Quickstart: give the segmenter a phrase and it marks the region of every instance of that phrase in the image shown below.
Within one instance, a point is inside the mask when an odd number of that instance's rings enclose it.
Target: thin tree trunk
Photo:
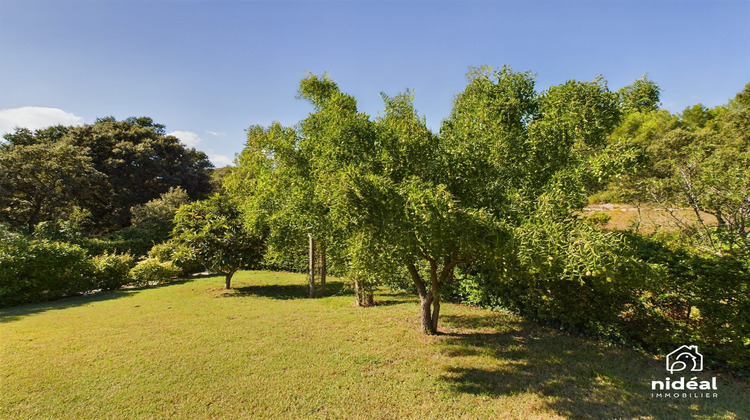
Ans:
[[[373,306],[374,304],[374,297],[373,292],[372,285],[368,283],[365,283],[364,294],[365,307],[366,306]]]
[[[433,309],[432,316],[431,321],[432,319],[432,334],[437,333],[438,329],[438,324],[440,308],[440,295],[435,291],[434,298],[432,304]]]
[[[362,280],[358,279],[355,279],[354,281],[355,301],[357,306],[364,306],[362,290],[363,285],[361,284]]]
[[[231,280],[233,276],[234,272],[230,272],[225,274],[225,284],[224,286],[227,290],[231,288]]]
[[[431,307],[433,300],[432,286],[429,291],[426,285],[419,274],[418,270],[414,264],[407,264],[407,268],[414,282],[420,297],[420,313],[421,329],[424,334],[436,334],[436,329],[435,328],[436,324],[432,318]]]
[[[355,279],[354,282],[355,295],[356,305],[362,307],[367,305],[365,305],[364,296],[364,287],[363,280],[361,279]]]
[[[314,242],[312,234],[308,234],[309,240],[309,295],[310,299],[315,297],[315,249]]]
[[[320,278],[321,288],[321,297],[325,296],[326,292],[326,283],[327,267],[326,254],[326,250],[325,246],[320,246],[320,262],[321,274]]]

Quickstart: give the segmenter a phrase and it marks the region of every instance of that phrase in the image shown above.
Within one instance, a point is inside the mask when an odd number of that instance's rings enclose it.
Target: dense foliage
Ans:
[[[207,199],[182,206],[175,215],[173,237],[170,243],[174,247],[173,260],[181,267],[198,262],[210,271],[225,275],[225,288],[230,289],[232,275],[242,268],[250,268],[257,264],[263,253],[263,238],[248,233],[243,224],[236,203],[231,198],[217,194]]]
[[[571,81],[537,93],[532,75],[508,69],[473,68],[466,89],[455,97],[453,110],[437,134],[431,132],[413,106],[411,93],[384,97],[385,109],[376,120],[357,110],[356,100],[326,76],[311,75],[300,82],[299,96],[312,104],[315,110],[296,127],[251,127],[238,167],[224,180],[226,190],[240,199],[246,223],[251,229],[268,231],[268,256],[298,262],[309,237],[323,244],[335,266],[354,283],[358,300],[364,299],[375,283],[414,290],[421,296],[422,329],[429,334],[437,331],[441,297],[488,306],[509,308],[534,318],[662,351],[684,342],[700,342],[707,353],[736,367],[745,367],[748,353],[747,310],[748,264],[746,219],[748,190],[747,89],[727,106],[711,110],[696,106],[675,117],[659,108],[659,86],[644,77],[614,93],[601,78],[590,82]],[[589,197],[595,195],[674,208],[689,207],[698,215],[699,224],[684,223],[681,232],[648,238],[641,234],[603,230],[607,215],[579,216]],[[719,222],[713,227],[703,216],[711,213]]]
[[[79,245],[45,239],[37,239],[0,230],[0,306],[7,306],[52,300],[67,296],[72,296],[98,289],[109,290],[118,288],[131,282],[129,271],[134,264],[131,255],[102,255],[91,258]]]
[[[180,273],[180,269],[170,262],[162,262],[154,258],[147,258],[137,263],[130,271],[129,274],[135,285],[142,286],[156,285],[168,282],[177,277]]]
[[[708,109],[699,104],[674,115],[659,108],[659,86],[644,77],[614,92],[601,77],[589,82],[573,80],[538,92],[532,73],[483,67],[469,70],[467,87],[454,98],[453,110],[434,134],[414,107],[412,92],[389,96],[383,93],[384,111],[375,119],[357,109],[357,101],[326,75],[309,75],[300,82],[299,97],[311,103],[313,111],[296,126],[251,126],[237,167],[216,175],[222,193],[208,197],[212,188],[205,154],[186,148],[149,118],[102,119],[91,125],[15,131],[0,146],[0,221],[13,231],[0,230],[0,306],[39,301],[100,289],[111,290],[129,282],[146,286],[203,269],[224,274],[227,289],[236,270],[261,266],[300,271],[315,263],[352,281],[359,305],[373,304],[373,288],[381,284],[419,294],[421,327],[426,334],[437,333],[441,299],[509,309],[539,320],[664,352],[684,343],[697,343],[710,359],[739,370],[750,369],[750,229],[750,84],[726,105]],[[588,200],[643,203],[666,210],[678,227],[651,232],[606,230],[608,215],[580,216]]]
[[[212,188],[208,169],[212,166],[205,154],[185,147],[176,137],[167,135],[163,126],[146,117],[130,118],[121,122],[109,117],[97,120],[94,124],[77,127],[52,127],[33,132],[26,129],[19,129],[5,136],[5,141],[0,147],[0,218],[13,226],[31,231],[37,222],[65,218],[72,209],[80,209],[87,214],[87,229],[94,233],[109,232],[130,226],[132,206],[146,203],[173,187],[182,187],[192,199],[200,199],[210,194]]]
[[[607,145],[606,138],[620,119],[619,97],[600,80],[588,83],[573,81],[537,94],[531,74],[481,68],[470,71],[468,88],[456,98],[452,115],[444,122],[439,136],[430,132],[413,107],[410,93],[390,97],[383,95],[386,107],[382,117],[374,121],[357,110],[356,99],[342,92],[330,78],[311,75],[300,83],[300,95],[316,108],[295,130],[276,125],[267,129],[253,127],[249,130],[247,147],[239,159],[240,168],[227,179],[228,190],[245,199],[245,212],[252,223],[269,226],[271,247],[282,244],[281,240],[301,242],[306,234],[322,241],[340,266],[348,267],[346,274],[362,286],[362,280],[403,285],[405,274],[421,297],[423,330],[431,334],[437,331],[441,290],[453,280],[456,266],[482,262],[490,265],[509,256],[499,254],[522,223],[532,216],[572,222],[573,211],[580,209],[591,189],[633,160],[632,152],[619,144]]]

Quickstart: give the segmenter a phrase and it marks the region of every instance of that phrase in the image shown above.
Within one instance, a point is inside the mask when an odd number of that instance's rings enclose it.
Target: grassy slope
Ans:
[[[353,307],[353,296],[342,292],[342,283],[330,283],[334,296],[315,300],[306,299],[303,275],[245,271],[236,276],[234,292],[224,293],[218,276],[149,289],[122,291],[0,310],[0,417],[7,418],[257,417],[380,418],[690,418],[750,418],[750,402],[747,386],[720,376],[718,400],[663,400],[650,398],[650,380],[665,377],[664,364],[628,350],[609,347],[538,326],[511,315],[455,305],[443,305],[442,336],[429,337],[419,334],[416,299],[406,295],[379,293],[380,306],[365,309]]]

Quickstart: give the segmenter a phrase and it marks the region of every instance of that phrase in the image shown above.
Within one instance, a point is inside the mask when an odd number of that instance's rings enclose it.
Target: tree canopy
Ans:
[[[0,221],[5,222],[14,227],[32,233],[39,222],[61,219],[69,219],[74,212],[80,212],[83,201],[90,197],[90,192],[105,180],[105,175],[96,170],[91,159],[83,148],[62,142],[28,144],[20,143],[0,144]]]
[[[356,100],[326,76],[311,75],[301,81],[299,96],[314,105],[314,111],[295,128],[252,127],[229,190],[244,197],[247,213],[256,220],[264,214],[273,236],[295,238],[281,233],[291,229],[325,238],[339,264],[347,266],[349,276],[395,282],[409,278],[420,296],[423,332],[437,332],[441,291],[454,280],[455,268],[476,263],[491,264],[504,256],[500,253],[520,225],[539,213],[559,221],[574,221],[574,211],[581,209],[588,194],[635,159],[635,152],[620,143],[609,144],[606,140],[621,119],[620,97],[600,79],[590,82],[573,81],[536,93],[532,74],[485,67],[470,70],[468,87],[456,97],[451,115],[443,122],[439,136],[431,132],[414,108],[411,92],[390,97],[384,94],[385,110],[378,120],[358,111]]]
[[[166,135],[163,125],[157,124],[147,117],[129,118],[121,122],[109,117],[100,119],[93,124],[76,127],[52,127],[33,132],[26,129],[19,129],[5,136],[6,141],[0,149],[0,158],[3,162],[3,182],[20,205],[3,205],[4,219],[16,224],[41,221],[59,217],[73,205],[86,210],[89,214],[90,228],[97,233],[120,229],[130,224],[132,206],[145,203],[168,191],[172,187],[182,187],[193,200],[206,197],[211,191],[209,168],[213,167],[205,154],[182,145],[176,137]],[[33,180],[35,190],[24,183],[24,179]],[[65,185],[64,197],[54,189]],[[36,176],[30,173],[35,167],[43,168]]]
[[[228,197],[217,194],[207,199],[184,205],[177,210],[174,221],[175,225],[171,243],[175,250],[174,257],[177,262],[186,261],[197,261],[211,271],[225,275],[225,288],[230,289],[232,276],[240,269],[251,267],[259,261],[263,252],[263,239],[248,233],[243,224],[235,201]]]

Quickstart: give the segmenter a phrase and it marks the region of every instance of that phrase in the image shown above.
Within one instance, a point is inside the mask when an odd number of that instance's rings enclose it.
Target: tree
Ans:
[[[320,77],[312,75],[300,82],[299,97],[308,100],[316,109],[295,128],[282,127],[279,123],[267,128],[255,126],[249,128],[247,145],[238,159],[238,166],[227,179],[224,185],[234,195],[242,198],[248,223],[257,229],[268,228],[269,251],[277,256],[279,252],[293,253],[307,245],[309,252],[308,264],[310,297],[318,296],[315,274],[320,274],[320,289],[324,294],[326,269],[329,254],[342,266],[346,266],[343,246],[347,233],[341,230],[343,224],[336,220],[331,210],[332,204],[336,199],[337,183],[342,164],[349,165],[362,160],[355,155],[365,152],[357,148],[364,138],[374,139],[375,132],[368,116],[357,113],[355,100],[351,97],[340,93],[336,84],[325,76]]]
[[[691,233],[701,247],[719,255],[736,247],[748,251],[748,220],[750,216],[750,124],[750,83],[727,105],[708,110],[700,106],[686,109],[680,120],[680,125],[655,138],[647,147],[654,169],[644,181],[651,200],[669,209],[686,206],[691,209],[696,223],[691,223],[675,213],[671,213],[685,233]],[[717,232],[704,217],[707,212],[716,218]]]
[[[478,264],[490,265],[517,258],[516,254],[504,254],[519,231],[531,217],[573,223],[575,211],[581,209],[589,192],[602,184],[610,174],[620,171],[633,157],[633,152],[619,144],[607,145],[606,138],[619,121],[618,96],[607,89],[604,81],[584,82],[572,81],[539,94],[535,92],[531,74],[514,72],[510,69],[477,68],[470,71],[467,88],[456,97],[451,115],[443,122],[439,138],[429,131],[414,109],[409,95],[386,98],[385,116],[378,122],[379,134],[376,151],[373,155],[359,154],[364,159],[377,161],[368,167],[370,171],[350,171],[342,185],[349,185],[340,206],[347,209],[353,224],[369,238],[371,251],[381,259],[400,265],[408,272],[420,297],[422,330],[428,334],[437,333],[441,296],[448,284],[456,281],[454,272],[457,267]]]
[[[5,137],[10,148],[36,147],[43,148],[62,143],[74,148],[70,153],[88,162],[81,168],[90,168],[103,175],[85,189],[85,194],[76,194],[77,204],[91,213],[90,220],[94,233],[104,233],[128,226],[131,221],[131,206],[144,204],[173,187],[181,186],[192,200],[206,198],[212,190],[209,170],[212,166],[205,154],[182,145],[176,137],[166,135],[163,125],[157,124],[147,117],[129,118],[120,122],[110,117],[97,120],[94,124],[77,127],[57,126],[35,131],[19,129]]]
[[[225,288],[230,289],[232,276],[240,269],[251,267],[260,260],[263,250],[263,240],[259,237],[248,234],[243,225],[237,203],[228,197],[217,194],[207,199],[182,206],[176,213],[172,240],[176,250],[174,255],[175,261],[179,264],[180,260],[198,261],[211,271],[225,275]]]
[[[502,255],[502,251],[529,217],[550,218],[562,222],[575,220],[574,212],[581,209],[590,190],[600,188],[610,174],[618,171],[633,157],[632,151],[620,144],[607,144],[606,139],[620,119],[619,97],[600,79],[588,83],[572,81],[539,94],[535,91],[533,78],[527,73],[481,68],[470,71],[468,88],[456,98],[451,116],[444,121],[439,137],[429,130],[414,108],[411,93],[384,98],[386,110],[376,122],[357,110],[356,99],[342,92],[330,78],[311,75],[300,83],[300,96],[311,102],[316,109],[294,130],[275,125],[269,129],[251,128],[247,147],[240,159],[240,164],[258,168],[235,186],[253,197],[281,197],[260,205],[271,224],[283,219],[278,228],[294,229],[300,226],[325,239],[335,259],[348,266],[348,275],[357,281],[402,284],[405,275],[420,295],[421,330],[431,335],[438,331],[441,296],[447,286],[456,281],[455,268],[476,263],[490,264],[516,256]],[[367,302],[367,294],[358,289],[358,300]],[[245,202],[256,206],[260,201],[253,199]]]
[[[635,111],[642,112],[654,111],[658,109],[660,94],[660,89],[655,82],[649,80],[645,74],[642,78],[638,79],[632,84],[623,88],[618,91],[620,105],[624,111],[629,112]]]
[[[133,227],[138,228],[151,229],[165,234],[165,239],[172,230],[174,226],[174,216],[176,212],[182,205],[187,204],[190,200],[185,190],[179,187],[172,187],[166,192],[160,195],[159,197],[141,205],[136,205],[131,208]]]
[[[104,180],[104,175],[97,171],[83,148],[58,141],[39,143],[18,141],[18,136],[31,136],[31,132],[25,131],[16,131],[15,138],[6,144],[0,144],[0,220],[9,224],[15,228],[25,230],[32,234],[37,223],[70,218],[74,212],[79,212],[91,190]]]
[[[300,135],[295,129],[282,126],[278,123],[266,128],[255,126],[249,128],[246,146],[238,158],[238,166],[225,178],[224,187],[231,195],[240,199],[245,221],[250,230],[266,237],[267,248],[266,261],[271,265],[287,265],[291,263],[294,269],[302,269],[301,250],[309,247],[308,266],[310,298],[319,296],[314,275],[313,265],[325,248],[317,246],[319,252],[313,252],[317,245],[322,243],[320,233],[326,224],[326,210],[315,195],[315,181],[310,172],[309,154],[300,147]]]
[[[100,229],[107,230],[118,229],[129,225],[131,216],[130,209],[134,205],[146,203],[173,187],[181,186],[192,200],[205,198],[211,191],[209,168],[213,167],[205,154],[184,146],[175,137],[166,135],[163,125],[157,124],[147,117],[129,118],[120,122],[109,116],[98,120],[94,124],[70,128],[64,139],[74,145],[87,148],[95,169],[107,176],[106,181],[95,189],[87,205]]]

